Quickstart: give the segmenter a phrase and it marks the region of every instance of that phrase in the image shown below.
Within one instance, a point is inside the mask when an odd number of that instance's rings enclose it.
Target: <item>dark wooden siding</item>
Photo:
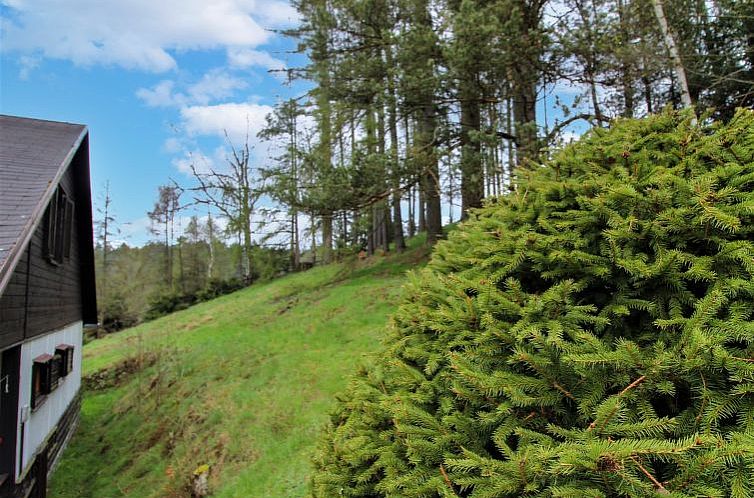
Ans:
[[[70,258],[59,265],[51,264],[44,255],[46,220],[44,218],[35,231],[22,259],[16,267],[9,286],[0,298],[0,347],[56,330],[82,319],[82,287],[80,273],[80,237],[72,236]],[[76,204],[75,209],[81,209],[77,202],[78,193],[74,183],[74,161],[62,177],[60,184]],[[74,234],[81,233],[80,216],[74,216]],[[90,230],[90,225],[82,228]]]
[[[72,237],[70,258],[59,265],[52,264],[44,257],[45,227],[39,227],[35,232],[30,242],[30,255],[31,259],[29,279],[29,296],[26,338],[33,337],[57,329],[81,319],[81,293],[78,237]],[[75,203],[77,199],[73,181],[73,168],[69,167],[61,180],[60,185]],[[74,225],[74,233],[78,233],[78,227]]]
[[[24,252],[13,274],[5,291],[0,298],[0,348],[13,344],[22,340],[24,335],[26,300],[26,281],[27,269],[29,261],[29,252],[27,248]]]

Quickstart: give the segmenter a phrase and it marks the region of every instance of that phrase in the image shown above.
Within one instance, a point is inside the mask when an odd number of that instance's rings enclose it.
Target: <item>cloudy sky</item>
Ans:
[[[279,99],[303,93],[303,88],[286,86],[278,69],[303,65],[302,56],[291,53],[295,43],[274,31],[296,24],[296,11],[284,0],[0,0],[0,113],[87,124],[90,130],[90,147],[95,205],[101,197],[105,182],[110,182],[116,215],[130,244],[146,242],[146,211],[152,208],[158,187],[173,178],[181,183],[187,182],[190,163],[219,164],[225,160],[225,131],[233,143],[241,144],[248,131],[253,143],[266,115]],[[265,145],[257,144],[257,162],[268,161]]]

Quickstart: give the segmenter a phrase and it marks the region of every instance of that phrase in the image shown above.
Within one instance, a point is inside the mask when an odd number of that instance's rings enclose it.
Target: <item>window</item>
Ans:
[[[49,394],[57,388],[60,378],[60,369],[61,357],[57,355],[44,354],[37,357],[33,360],[31,408],[34,410],[43,404]]]
[[[60,357],[60,376],[64,377],[73,371],[74,347],[71,345],[65,344],[61,344],[57,346],[55,351],[56,355]]]
[[[46,213],[45,254],[46,258],[53,264],[61,264],[65,260],[70,258],[70,252],[72,233],[74,208],[74,204],[62,187],[58,186],[56,191],[51,200]]]

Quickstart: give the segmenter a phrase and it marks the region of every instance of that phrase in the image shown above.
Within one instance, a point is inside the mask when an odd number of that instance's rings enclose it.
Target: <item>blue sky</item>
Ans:
[[[225,131],[235,145],[241,145],[248,130],[255,151],[254,163],[261,166],[270,161],[269,144],[260,144],[255,135],[278,100],[304,94],[304,83],[287,86],[279,69],[304,66],[305,58],[293,52],[296,43],[274,31],[297,25],[296,11],[285,0],[0,0],[0,113],[87,124],[90,130],[90,148],[95,209],[102,204],[105,183],[109,181],[115,217],[122,230],[120,239],[137,246],[149,240],[147,211],[153,207],[158,186],[174,180],[185,186],[191,186],[190,164],[222,167],[228,154]],[[539,120],[543,122],[545,105],[550,109],[549,123],[562,116],[551,88],[539,103]],[[580,92],[561,86],[554,92],[567,102]],[[583,124],[574,124],[565,135],[574,137],[584,131]]]
[[[122,227],[122,237],[131,244],[141,244],[148,240],[146,212],[153,206],[158,186],[174,179],[180,183],[189,183],[188,165],[192,162],[221,165],[227,152],[224,130],[237,145],[243,142],[248,122],[250,141],[256,145],[256,162],[269,160],[265,144],[257,144],[255,137],[271,107],[281,98],[301,94],[303,89],[284,85],[280,73],[268,71],[303,65],[302,56],[292,53],[294,42],[272,31],[296,24],[296,13],[286,1],[242,0],[73,0],[1,0],[0,5],[0,113],[87,124],[90,131],[90,149],[95,206],[101,201],[105,183],[109,180],[115,214]]]

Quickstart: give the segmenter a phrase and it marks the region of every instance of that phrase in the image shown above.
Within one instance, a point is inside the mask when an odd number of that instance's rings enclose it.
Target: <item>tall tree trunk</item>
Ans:
[[[374,110],[370,102],[366,107],[364,126],[367,156],[372,158],[376,154],[377,138],[377,124]],[[381,217],[378,212],[378,206],[379,202],[370,204],[368,208],[369,215],[368,232],[368,252],[371,256],[381,244],[379,229],[380,231],[380,221]]]
[[[417,234],[416,213],[416,206],[415,202],[418,202],[416,179],[413,173],[409,179],[411,184],[409,191],[409,209],[408,207],[409,220],[408,227],[409,237],[413,237]],[[405,165],[408,161],[408,151],[411,143],[410,138],[410,121],[407,112],[404,116],[404,146],[405,152],[403,161]]]
[[[440,183],[438,161],[436,156],[434,135],[436,130],[436,115],[433,101],[425,103],[421,110],[418,128],[415,139],[418,143],[418,148],[423,159],[422,184],[426,212],[425,217],[428,244],[433,245],[442,235],[441,200]]]
[[[393,238],[395,242],[395,250],[399,253],[405,249],[405,243],[401,207],[400,175],[399,160],[398,128],[397,119],[397,101],[395,84],[393,72],[393,61],[392,48],[389,44],[384,50],[387,71],[386,76],[388,91],[388,115],[390,139],[390,151],[391,177],[392,179],[391,186],[393,190],[392,196],[393,218]]]
[[[368,206],[368,213],[367,244],[367,252],[370,256],[374,254],[376,245],[376,241],[374,224],[374,206]]]
[[[516,42],[515,60],[512,65],[512,84],[513,116],[515,132],[517,139],[517,149],[516,153],[518,166],[538,159],[540,150],[536,117],[537,84],[540,79],[540,71],[542,52],[542,43],[539,37],[542,31],[541,22],[543,2],[536,0],[516,0],[519,19],[516,27],[519,38]]]
[[[539,155],[539,147],[537,134],[536,113],[536,83],[538,76],[532,66],[520,65],[514,70],[513,89],[513,102],[512,106],[515,132],[517,138],[516,161],[517,166],[523,165],[528,161],[536,161]]]
[[[478,134],[481,126],[480,106],[479,102],[481,90],[476,82],[477,74],[472,74],[462,83],[461,100],[461,191],[462,208],[461,219],[467,219],[469,209],[481,207],[484,196],[484,176],[481,157],[481,145]]]
[[[455,179],[454,170],[452,162],[448,159],[448,188],[447,192],[448,204],[448,221],[450,224],[454,223],[454,196],[456,188],[455,183]]]
[[[331,14],[328,10],[327,2],[322,2],[317,11],[322,20],[315,35],[315,42],[312,52],[312,57],[315,63],[318,85],[315,95],[319,136],[318,150],[319,170],[327,182],[332,172],[332,111],[330,99],[331,95],[329,31],[331,22],[329,18]],[[322,227],[322,257],[324,264],[332,261],[332,208],[320,206],[322,210],[320,214]]]
[[[359,245],[360,241],[360,231],[357,227],[359,226],[361,217],[361,212],[357,209],[353,214],[353,219],[351,235],[351,242],[354,246]]]
[[[244,267],[245,255],[245,251],[242,240],[243,241],[242,230],[237,230],[236,236],[239,254],[237,265],[237,273],[239,277],[242,281],[245,280],[245,271]]]
[[[681,93],[681,100],[684,107],[690,107],[693,105],[692,101],[685,69],[673,35],[670,30],[665,15],[662,0],[652,0],[654,11],[660,27],[667,48],[670,54],[673,63],[675,75],[679,82]]]
[[[165,269],[168,289],[172,291],[174,283],[173,282],[172,257],[170,245],[169,217],[166,211],[165,216]]]
[[[416,233],[415,208],[416,196],[415,194],[416,189],[415,185],[408,188],[408,237],[414,237]]]
[[[183,243],[182,241],[183,237],[178,237],[178,248],[177,246],[178,253],[179,277],[179,282],[180,280],[179,286],[182,293],[186,293],[186,286],[184,269],[183,252]]]
[[[253,266],[252,243],[252,237],[250,225],[251,221],[249,218],[249,223],[244,226],[243,231],[243,249],[245,258],[244,265],[244,279],[246,284],[251,284],[253,277]]]
[[[442,234],[441,203],[438,161],[435,148],[437,125],[436,92],[437,84],[435,63],[441,56],[431,14],[430,0],[417,0],[409,3],[411,11],[410,18],[410,33],[416,41],[412,49],[415,53],[411,68],[416,80],[420,82],[412,90],[410,97],[417,124],[413,139],[413,158],[417,168],[416,172],[419,178],[425,209],[423,213],[427,231],[427,243],[432,246]]]
[[[514,142],[509,140],[507,146],[507,179],[510,186],[514,186],[514,173],[515,155]],[[505,101],[506,107],[506,131],[509,136],[513,136],[515,132],[513,125],[513,109],[512,98],[508,97]]]
[[[597,63],[597,57],[594,36],[594,28],[590,12],[582,2],[577,2],[577,8],[583,24],[583,28],[586,32],[586,39],[588,46],[585,56],[585,75],[589,85],[593,111],[596,119],[600,124],[603,120],[603,115],[600,107],[596,81]],[[595,14],[595,22],[596,20],[596,11],[594,11],[594,2],[592,2],[592,10]]]
[[[103,218],[101,223],[102,229],[102,234],[103,248],[102,246],[103,260],[101,282],[101,287],[102,304],[108,300],[109,296],[109,244],[109,233],[111,217],[110,214],[110,207],[112,200],[110,196],[109,179],[105,187],[105,195],[103,211]],[[99,321],[100,325],[104,323],[104,307],[100,306]],[[99,328],[97,332],[99,335]]]
[[[313,214],[310,217],[311,228],[312,244],[312,266],[316,265],[317,261],[317,246],[316,233],[317,235],[316,218]]]
[[[470,27],[466,16],[469,10],[461,7],[461,0],[450,0],[449,7],[453,12],[453,17],[459,21],[454,24],[455,38],[454,43],[458,48],[456,57],[451,59],[451,69],[457,74],[460,111],[460,136],[461,156],[460,160],[461,182],[461,220],[467,219],[469,209],[481,207],[484,196],[484,175],[479,134],[481,122],[480,100],[482,96],[482,89],[479,81],[481,60],[479,43],[474,35],[475,27]]]
[[[653,104],[652,85],[648,73],[647,68],[647,64],[646,60],[642,60],[642,72],[641,79],[643,90],[643,95],[646,107],[649,114],[653,113]]]
[[[326,264],[332,262],[333,246],[333,240],[332,217],[332,213],[326,213],[321,216],[322,240],[322,261]]]
[[[635,104],[634,103],[633,75],[630,64],[626,60],[625,52],[621,58],[621,81],[624,105],[623,117],[633,117]],[[621,46],[626,50],[630,43],[627,14],[624,0],[617,0],[617,8],[619,19],[619,29]]]
[[[206,279],[208,283],[212,280],[215,262],[214,232],[214,227],[209,225],[208,230],[208,247],[209,259],[207,267],[207,277]]]
[[[425,192],[424,179],[422,175],[419,182],[418,203],[418,232],[426,232],[427,228],[426,217],[426,211]]]
[[[385,253],[389,252],[390,211],[389,206],[389,195],[377,203],[378,213],[378,221],[380,244]],[[377,107],[377,125],[378,153],[380,157],[386,158],[386,132],[385,111],[384,106],[378,96]],[[385,167],[382,172],[381,177],[386,180],[390,174],[389,168]],[[381,186],[382,190],[386,191],[393,182],[388,181],[384,181]]]
[[[301,264],[300,238],[299,235],[299,215],[297,210],[294,210],[292,217],[292,229],[293,227],[292,242],[293,266],[296,271],[300,270]]]
[[[241,180],[242,198],[241,217],[243,237],[244,271],[244,280],[247,285],[252,283],[253,275],[252,236],[252,214],[253,210],[252,199],[251,179],[249,178],[248,157],[248,151],[245,156],[244,166],[240,168],[241,174]]]
[[[291,212],[291,253],[292,267],[295,272],[301,270],[301,257],[299,227],[299,214],[298,210],[300,205],[299,196],[299,185],[298,144],[298,124],[295,100],[293,100],[294,108],[289,120],[290,156],[291,173],[293,184],[291,195],[293,200]]]

